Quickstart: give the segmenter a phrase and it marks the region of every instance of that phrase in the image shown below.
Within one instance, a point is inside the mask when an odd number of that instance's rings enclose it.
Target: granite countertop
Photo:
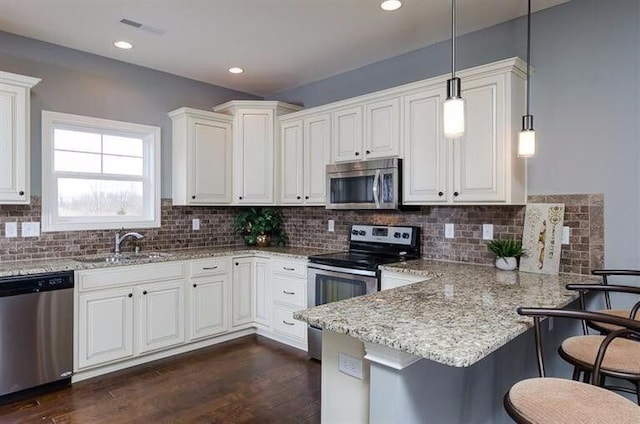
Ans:
[[[332,303],[296,312],[294,318],[326,329],[385,346],[450,366],[469,367],[532,327],[532,320],[518,315],[515,309],[520,306],[562,308],[577,298],[577,294],[566,290],[564,286],[569,283],[596,282],[601,280],[590,276],[569,274],[553,276],[512,271],[501,271],[489,266],[427,260],[413,260],[379,267],[383,270],[421,275],[429,280],[385,291]]]
[[[160,252],[162,256],[152,258],[136,257],[125,252],[122,256],[127,256],[132,259],[118,262],[82,262],[77,259],[97,257],[109,255],[92,255],[84,257],[74,257],[49,259],[0,262],[0,277],[23,275],[72,270],[82,270],[152,263],[198,259],[221,256],[237,256],[263,253],[295,259],[307,259],[308,256],[317,254],[328,253],[327,250],[296,247],[285,247],[253,248],[245,246],[226,246],[228,247],[200,248],[173,250],[167,250]],[[152,253],[152,251],[143,251],[141,255]]]

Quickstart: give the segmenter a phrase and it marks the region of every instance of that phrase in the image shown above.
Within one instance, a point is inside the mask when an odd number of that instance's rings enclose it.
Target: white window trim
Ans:
[[[119,229],[123,227],[132,228],[160,228],[161,212],[161,129],[158,127],[77,115],[42,110],[42,232]],[[145,154],[144,168],[150,170],[148,180],[153,189],[144,191],[144,203],[153,205],[145,217],[125,220],[114,220],[109,217],[91,217],[85,221],[75,218],[71,220],[62,220],[57,218],[57,188],[53,174],[53,134],[54,128],[62,126],[79,127],[94,131],[105,133],[116,131],[140,137],[145,139],[145,149],[153,149],[152,154]]]

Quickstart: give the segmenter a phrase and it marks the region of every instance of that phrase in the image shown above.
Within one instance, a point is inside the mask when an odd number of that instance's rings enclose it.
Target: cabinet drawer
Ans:
[[[131,285],[148,282],[153,282],[184,278],[185,274],[185,262],[169,262],[149,264],[125,266],[82,271],[78,271],[77,275],[79,282],[79,291],[91,290]]]
[[[307,266],[306,262],[288,261],[282,261],[276,260],[272,262],[273,266],[273,272],[286,275],[293,275],[306,278],[307,274]]]
[[[298,321],[293,318],[293,311],[279,306],[274,306],[274,312],[273,327],[274,331],[293,337],[300,338],[304,338],[307,327],[304,322]]]
[[[274,300],[302,307],[302,308],[306,307],[306,279],[278,275],[276,274],[273,279],[273,298]]]
[[[210,258],[208,259],[194,260],[189,262],[189,272],[191,277],[195,277],[227,273],[230,267],[229,264],[230,260],[227,258],[223,259],[217,258]]]

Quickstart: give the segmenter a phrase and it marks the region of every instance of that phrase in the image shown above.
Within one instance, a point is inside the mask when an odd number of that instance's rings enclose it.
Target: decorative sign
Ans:
[[[553,275],[558,274],[560,261],[562,231],[564,216],[565,204],[558,204],[531,203],[526,205],[525,219],[522,242],[526,253],[520,260],[520,271]]]

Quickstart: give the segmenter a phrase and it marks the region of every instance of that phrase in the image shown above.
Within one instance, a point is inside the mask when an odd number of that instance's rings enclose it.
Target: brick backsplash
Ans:
[[[242,245],[242,239],[233,233],[233,220],[239,208],[233,207],[195,207],[173,206],[170,199],[163,199],[161,209],[161,228],[136,229],[146,237],[139,242],[142,250],[163,250],[196,247]],[[6,238],[4,233],[5,229],[4,222],[18,222],[41,221],[41,205],[39,197],[32,197],[31,205],[0,205],[0,261],[30,259],[42,259],[75,256],[86,254],[105,254],[113,251],[114,230],[58,232],[46,232],[37,237],[28,237]],[[134,239],[128,239],[122,243],[122,252],[132,251],[135,245]],[[201,231],[192,231],[192,218],[200,218]]]
[[[390,211],[347,211],[327,210],[322,207],[281,207],[285,220],[285,227],[291,246],[344,250],[348,245],[348,232],[352,223],[365,223],[395,225],[416,225],[422,228],[422,256],[427,258],[488,264],[494,259],[481,238],[482,223],[494,224],[494,238],[521,238],[525,207],[519,206],[432,206],[410,212]],[[173,206],[170,199],[162,199],[161,228],[138,230],[146,236],[140,243],[142,250],[159,250],[198,247],[213,247],[242,245],[242,239],[233,233],[233,220],[239,209],[235,207],[195,207]],[[4,238],[4,222],[18,222],[41,221],[40,197],[32,197],[31,205],[0,205],[0,261],[65,257],[87,254],[103,254],[113,251],[113,230],[42,233],[40,237]],[[571,227],[570,244],[562,247],[561,272],[589,274],[590,270],[604,265],[604,209],[603,195],[573,194],[569,195],[530,195],[529,202],[550,202],[565,203],[565,224]],[[444,239],[444,223],[455,223],[455,239]],[[200,218],[202,230],[192,231],[192,218]],[[327,219],[335,219],[335,233],[327,232]],[[132,251],[134,243],[130,240],[123,243],[123,252]]]
[[[482,224],[489,223],[494,224],[494,238],[512,238],[521,239],[523,230],[525,207],[521,206],[443,206],[423,207],[414,212],[382,211],[351,211],[327,210],[321,207],[295,207],[283,208],[287,232],[290,244],[295,246],[327,248],[334,250],[347,249],[350,225],[354,223],[368,223],[386,225],[414,225],[422,228],[422,256],[426,258],[487,264],[493,263],[494,258],[482,238]],[[529,202],[565,203],[565,225],[571,227],[570,245],[562,245],[560,272],[588,274],[591,269],[602,267],[604,263],[604,230],[603,195],[574,194],[546,196],[542,195],[530,196]],[[444,239],[444,223],[455,223],[454,239]],[[327,222],[330,218],[335,220],[335,233],[327,232]]]

